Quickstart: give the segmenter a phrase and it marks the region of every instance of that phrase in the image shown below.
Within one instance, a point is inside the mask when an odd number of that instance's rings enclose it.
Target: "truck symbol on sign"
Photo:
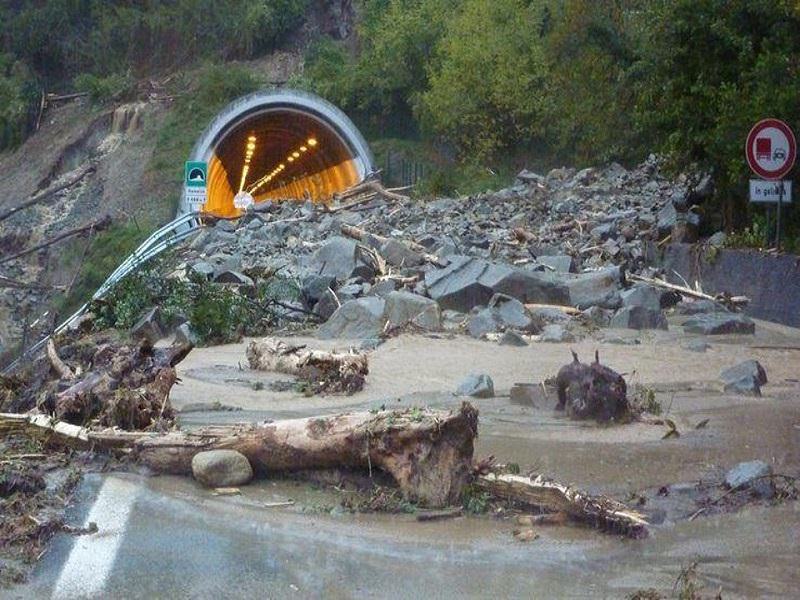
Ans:
[[[761,160],[763,159],[768,160],[772,159],[771,138],[756,138],[756,160]]]

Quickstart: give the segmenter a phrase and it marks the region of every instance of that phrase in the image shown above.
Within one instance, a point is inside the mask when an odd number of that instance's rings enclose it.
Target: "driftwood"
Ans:
[[[368,370],[367,355],[352,353],[337,353],[308,349],[304,346],[291,346],[280,340],[272,338],[251,341],[246,350],[246,355],[251,369],[277,372],[295,376],[309,382],[315,393],[326,392],[344,392],[351,394],[363,388]]]
[[[451,411],[417,409],[356,413],[288,420],[269,423],[207,428],[191,432],[152,433],[107,431],[95,432],[78,426],[57,422],[43,415],[30,416],[0,414],[0,432],[13,429],[41,436],[65,445],[109,450],[119,448],[128,449],[130,458],[158,473],[190,475],[192,457],[200,451],[216,449],[235,449],[246,456],[257,474],[343,467],[371,470],[382,469],[394,478],[405,498],[432,507],[442,507],[459,501],[462,490],[472,473],[473,441],[477,434],[477,410],[468,403],[463,403],[460,409]]]
[[[627,387],[624,378],[618,373],[599,362],[599,352],[595,352],[595,363],[585,364],[579,361],[577,354],[573,351],[573,361],[560,369],[556,379],[558,399],[556,410],[565,410],[572,419],[584,419],[593,418],[599,421],[618,420],[628,414]]]
[[[384,188],[381,183],[373,179],[363,182],[335,195],[336,199],[340,201],[352,198],[366,192],[373,192],[393,201],[406,203],[411,199],[407,196],[397,193],[395,191]]]
[[[388,242],[389,238],[368,232],[366,230],[346,224],[341,224],[341,233],[346,236],[360,241],[364,241],[371,238],[381,244]],[[438,266],[443,267],[447,266],[447,262],[434,255],[428,253],[425,247],[415,242],[403,240],[403,243],[412,250],[420,254],[425,261]]]
[[[145,342],[137,346],[117,346],[109,344],[98,348],[93,359],[93,369],[65,390],[57,393],[46,408],[50,409],[58,419],[75,424],[82,424],[96,418],[101,425],[120,427],[127,430],[140,430],[163,424],[162,419],[169,424],[174,416],[168,400],[170,390],[178,378],[173,367],[184,358],[191,349],[191,345],[181,345],[164,348],[154,348]],[[57,370],[68,367],[63,364]]]
[[[582,314],[582,311],[574,307],[568,306],[548,304],[536,303],[526,303],[525,305],[526,309],[530,310],[543,309],[541,308],[552,309],[556,309],[568,315],[575,316]]]
[[[734,308],[738,308],[748,304],[751,300],[745,296],[732,296],[725,294],[720,294],[713,296],[687,287],[669,283],[663,280],[628,274],[627,277],[633,281],[638,281],[656,287],[673,291],[692,298],[708,300],[724,304]]]
[[[63,181],[40,192],[32,196],[18,205],[7,210],[0,214],[0,223],[16,213],[40,202],[46,198],[53,195],[58,192],[70,187],[77,183],[89,174],[93,173],[96,169],[94,164],[90,163],[80,168]]]
[[[565,513],[572,519],[603,529],[634,537],[643,537],[647,535],[648,522],[644,516],[615,500],[602,496],[593,496],[579,489],[547,479],[541,476],[535,478],[509,474],[488,473],[477,477],[474,484],[494,496],[510,500],[516,503],[548,512]]]
[[[53,368],[62,380],[70,381],[75,379],[75,374],[72,369],[65,364],[60,358],[56,350],[54,341],[51,337],[47,342],[46,349],[47,355]]]
[[[4,264],[55,244],[69,237],[75,236],[87,232],[99,231],[108,227],[111,223],[111,217],[107,215],[103,217],[83,226],[69,230],[60,234],[41,243],[10,256],[0,259],[0,264]]]

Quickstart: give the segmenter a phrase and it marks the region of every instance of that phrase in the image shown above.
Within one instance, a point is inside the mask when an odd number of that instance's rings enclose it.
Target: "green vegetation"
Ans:
[[[630,165],[653,151],[668,154],[675,169],[698,168],[715,172],[716,199],[703,207],[708,228],[744,231],[763,208],[746,203],[748,171],[742,156],[742,143],[753,121],[770,115],[800,126],[800,106],[795,97],[800,84],[800,7],[795,0],[497,0],[360,0],[357,4],[356,38],[342,41],[320,36],[308,43],[304,71],[291,84],[318,92],[346,110],[372,139],[411,141],[428,168],[418,189],[423,195],[474,191],[506,184],[510,173],[522,166],[542,168],[564,164],[579,167],[616,160]],[[0,5],[4,34],[0,41],[0,149],[19,143],[30,127],[41,91],[86,91],[98,103],[136,95],[138,81],[169,73],[176,103],[159,135],[159,145],[151,165],[156,175],[175,182],[180,175],[167,161],[184,154],[213,113],[230,98],[255,88],[259,82],[229,61],[256,57],[276,49],[298,30],[310,7],[309,0],[175,0],[156,3],[115,0],[20,0]],[[792,205],[784,216],[790,247],[800,246],[800,212]]]
[[[324,38],[310,48],[302,83],[347,109],[374,137],[411,136],[444,155],[454,155],[459,165],[477,165],[497,171],[527,164],[587,166],[615,160],[628,164],[640,161],[651,152],[667,153],[675,169],[695,168],[713,170],[718,188],[715,200],[704,207],[707,226],[743,230],[759,209],[746,203],[748,173],[741,146],[754,121],[770,115],[800,126],[800,108],[795,92],[800,86],[800,7],[790,0],[609,0],[498,0],[489,4],[478,0],[363,0],[357,49]],[[450,164],[430,171],[420,189],[430,193],[452,192],[459,184]],[[800,211],[789,209],[785,220],[790,238],[800,235]]]
[[[128,329],[148,310],[155,306],[160,307],[162,323],[166,326],[171,327],[187,319],[202,344],[217,344],[237,341],[244,335],[263,335],[279,322],[274,302],[292,300],[299,294],[299,286],[275,273],[259,281],[252,292],[247,294],[233,288],[213,283],[199,277],[188,280],[162,277],[170,260],[168,257],[157,260],[118,283],[107,296],[93,305],[92,310],[97,317],[96,326],[101,329],[109,328]]]
[[[123,0],[21,0],[0,3],[0,22],[4,31],[0,41],[0,150],[16,146],[33,126],[41,92],[87,92],[97,103],[135,96],[138,81],[190,67],[203,60],[225,61],[252,58],[274,50],[303,20],[309,0],[172,0],[161,2],[130,2]]]

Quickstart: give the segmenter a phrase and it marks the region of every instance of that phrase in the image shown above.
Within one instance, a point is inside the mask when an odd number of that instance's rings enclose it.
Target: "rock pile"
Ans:
[[[512,187],[465,198],[402,202],[380,196],[332,209],[318,205],[287,202],[262,205],[237,221],[221,221],[199,234],[188,246],[185,271],[228,285],[251,286],[250,272],[278,272],[299,282],[301,294],[286,301],[301,311],[312,311],[324,324],[318,332],[324,338],[374,339],[404,327],[432,330],[462,328],[475,338],[507,332],[530,335],[543,334],[548,341],[574,340],[577,320],[589,325],[639,329],[667,329],[663,310],[676,302],[675,294],[639,283],[629,288],[625,273],[642,273],[655,243],[674,232],[681,210],[686,214],[701,195],[686,176],[673,181],[660,174],[658,159],[652,157],[632,171],[615,164],[603,169],[557,169],[544,176],[522,171]],[[566,312],[552,306],[579,309]]]

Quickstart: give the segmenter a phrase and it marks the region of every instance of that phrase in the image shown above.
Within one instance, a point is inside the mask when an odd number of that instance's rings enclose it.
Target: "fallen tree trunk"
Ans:
[[[474,484],[494,496],[548,512],[563,512],[578,521],[603,529],[633,537],[643,537],[647,535],[648,522],[644,516],[621,503],[608,497],[591,495],[579,489],[547,479],[541,476],[535,478],[509,474],[488,473],[477,477]]]
[[[349,353],[335,353],[309,349],[304,346],[291,346],[280,340],[272,338],[251,341],[246,350],[246,354],[250,368],[255,370],[272,371],[296,376],[310,383],[314,388],[315,393],[326,392],[344,392],[351,394],[363,388],[368,370],[367,356],[363,354]]]
[[[158,473],[190,475],[192,458],[200,451],[231,448],[246,455],[256,473],[263,474],[274,472],[345,467],[369,470],[382,469],[394,478],[405,498],[432,507],[441,507],[458,502],[472,471],[473,442],[477,434],[478,411],[468,403],[463,403],[460,409],[452,411],[413,409],[372,413],[356,413],[288,420],[270,423],[208,428],[193,432],[173,432],[161,434],[107,431],[93,432],[81,427],[55,422],[47,416],[0,415],[0,431],[11,428],[39,435],[49,435],[51,440],[70,445],[93,446],[98,449],[128,448],[132,459]]]
[[[18,212],[36,204],[48,197],[77,183],[87,175],[94,172],[96,168],[92,162],[87,165],[82,167],[62,182],[46,189],[32,196],[18,205],[7,210],[0,214],[0,222],[8,218]]]
[[[692,298],[708,300],[721,303],[729,306],[733,308],[739,308],[746,305],[751,301],[747,296],[731,296],[727,294],[720,294],[715,296],[694,290],[688,287],[669,283],[663,280],[630,274],[627,274],[628,278],[633,281],[638,281],[656,287],[673,291]]]
[[[0,264],[4,264],[60,242],[64,239],[87,232],[100,231],[108,227],[111,223],[111,217],[107,215],[103,217],[83,226],[69,230],[32,247],[28,248],[13,255],[0,259]]]

